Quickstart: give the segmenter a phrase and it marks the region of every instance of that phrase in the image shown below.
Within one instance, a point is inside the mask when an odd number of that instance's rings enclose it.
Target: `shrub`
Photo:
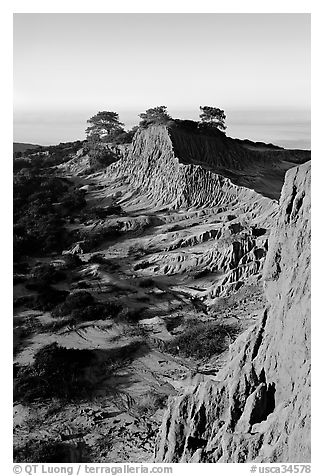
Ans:
[[[78,210],[86,206],[85,193],[83,190],[80,190],[76,188],[74,189],[69,191],[65,193],[62,197],[60,201],[61,205],[66,208],[70,211]]]
[[[86,306],[85,308],[73,310],[71,314],[71,320],[75,323],[87,321],[98,320],[106,319],[110,317],[116,317],[121,310],[121,306],[114,303],[97,303],[92,305]]]
[[[14,253],[15,259],[41,252],[45,252],[60,251],[69,238],[69,235],[64,226],[61,210],[57,203],[61,198],[65,194],[69,192],[69,185],[63,180],[55,176],[50,177],[43,171],[32,171],[29,169],[21,169],[14,177]]]
[[[89,448],[84,443],[70,444],[55,440],[30,440],[23,446],[15,448],[13,452],[13,458],[15,463],[63,463],[76,462],[71,455],[78,456],[75,458],[79,462],[89,462],[91,461]]]
[[[35,267],[32,272],[32,276],[25,285],[27,289],[41,289],[48,286],[48,285],[56,283],[66,278],[66,274],[61,270],[56,269],[53,265],[47,264],[43,264]]]
[[[80,219],[84,222],[88,220],[103,219],[104,219],[112,215],[120,215],[124,212],[121,206],[117,204],[106,207],[94,207],[90,209],[84,210],[80,215]]]
[[[99,253],[95,253],[89,258],[88,263],[100,264],[104,264],[106,263],[106,259],[104,255]]]
[[[70,318],[72,317],[63,317],[65,318],[60,318],[57,320],[43,324],[39,330],[40,333],[54,333],[60,330],[66,326],[71,325],[69,326],[74,326],[75,322]]]
[[[187,357],[194,357],[199,359],[212,357],[210,356],[219,354],[225,351],[230,343],[234,340],[237,335],[239,330],[237,326],[214,322],[200,323],[194,322],[192,327],[187,330],[166,345],[167,351],[173,354],[178,354],[178,353]]]
[[[139,286],[144,288],[151,287],[155,285],[155,281],[151,278],[144,278],[140,280],[138,284]]]
[[[151,264],[150,262],[145,260],[135,264],[133,268],[134,270],[134,271],[148,268],[148,267],[152,266],[152,262]]]
[[[65,399],[78,399],[83,397],[89,393],[91,387],[84,374],[84,370],[94,358],[94,354],[91,350],[68,349],[61,347],[56,343],[45,346],[36,353],[33,365],[20,369],[18,374],[15,399],[20,401],[29,403],[38,399],[56,398]]]
[[[61,303],[66,299],[69,294],[69,291],[58,290],[50,286],[39,289],[40,293],[34,298],[33,305],[36,309],[43,311],[50,311]]]
[[[128,250],[128,256],[133,256],[139,259],[147,254],[147,249],[145,249],[142,245],[136,244],[132,245],[131,245]]]
[[[135,323],[139,321],[142,317],[143,308],[130,310],[131,309],[125,308],[118,314],[118,319],[131,323]]]
[[[28,295],[26,296],[22,296],[18,297],[13,300],[13,307],[16,308],[21,306],[32,307],[34,302],[34,300],[33,296]]]
[[[72,284],[71,287],[73,289],[86,289],[91,287],[91,285],[86,281],[82,280]]]
[[[206,268],[194,274],[194,279],[198,279],[204,277],[206,277],[209,273],[210,275],[210,270]]]
[[[73,269],[78,267],[82,265],[82,261],[80,257],[78,255],[74,254],[68,254],[64,256],[65,268],[69,269]]]
[[[141,399],[141,401],[137,404],[135,408],[140,415],[141,416],[145,415],[148,416],[153,415],[157,410],[165,407],[167,399],[167,396],[162,394],[158,393],[154,389],[148,391]]]
[[[54,317],[59,317],[70,316],[69,323],[74,324],[86,321],[98,320],[110,318],[115,318],[122,310],[122,306],[117,303],[108,301],[101,303],[96,302],[91,294],[86,291],[79,291],[70,294],[62,304],[56,307],[52,313]]]
[[[79,310],[85,308],[90,305],[94,304],[94,299],[90,292],[84,291],[80,291],[73,293],[69,294],[64,302],[58,306],[53,310],[53,315],[56,317],[60,317],[65,316],[71,314],[75,310]]]

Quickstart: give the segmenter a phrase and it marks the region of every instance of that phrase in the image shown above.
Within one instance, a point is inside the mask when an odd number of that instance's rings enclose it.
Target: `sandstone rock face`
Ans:
[[[227,207],[229,205],[254,204],[255,213],[260,213],[266,209],[271,201],[254,190],[253,184],[249,187],[241,184],[237,186],[231,179],[234,174],[246,175],[247,161],[238,162],[235,153],[236,149],[231,147],[220,155],[220,141],[212,138],[193,137],[189,133],[184,137],[180,130],[170,131],[164,126],[151,126],[148,130],[138,131],[129,150],[122,159],[109,167],[108,174],[114,174],[134,189],[133,198],[134,203],[145,195],[153,207],[166,207],[170,209],[189,208]],[[232,165],[232,169],[223,170],[219,164],[223,163],[225,156]],[[217,169],[221,170],[222,174],[216,173]],[[241,171],[244,164],[245,169]]]
[[[117,220],[124,229],[135,231],[151,225],[155,217],[163,212],[162,223],[196,218],[201,228],[192,228],[192,234],[175,232],[174,238],[160,254],[152,256],[143,263],[148,271],[161,272],[166,275],[183,274],[199,269],[214,273],[215,279],[206,285],[202,291],[195,292],[199,298],[211,304],[217,299],[239,289],[244,283],[260,279],[268,246],[268,236],[278,213],[278,204],[274,198],[278,198],[283,184],[285,171],[297,162],[306,161],[310,151],[291,151],[273,147],[264,147],[261,151],[250,142],[246,148],[244,142],[229,138],[219,131],[211,136],[190,132],[180,125],[169,127],[159,125],[138,131],[131,145],[121,155],[120,160],[107,168],[106,177],[109,181],[109,189],[121,194],[120,204],[132,217]],[[165,237],[158,236],[150,241],[150,245],[160,249]],[[144,210],[150,210],[150,217],[141,216]],[[192,251],[204,243],[197,254]],[[190,253],[181,249],[191,249]],[[255,229],[261,233],[253,234]]]
[[[217,374],[216,379],[197,384],[181,397],[171,397],[156,445],[155,462],[310,462],[310,164],[306,163],[287,172],[284,186],[282,190],[277,225],[271,233],[268,252],[263,274],[265,292],[268,303],[260,322],[241,335],[231,347],[226,366]]]

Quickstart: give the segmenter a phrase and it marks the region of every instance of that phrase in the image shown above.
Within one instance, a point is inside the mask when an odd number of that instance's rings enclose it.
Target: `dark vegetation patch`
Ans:
[[[81,259],[78,255],[74,254],[67,254],[65,255],[64,256],[64,260],[65,264],[64,269],[75,269],[81,266],[83,263]]]
[[[86,291],[80,291],[69,294],[63,303],[55,307],[52,313],[53,317],[64,317],[69,316],[69,320],[64,322],[63,325],[69,324],[74,325],[82,322],[112,318],[116,318],[122,311],[122,306],[115,302],[105,301],[107,302],[96,302],[92,294]]]
[[[14,195],[14,260],[19,262],[24,256],[61,251],[72,239],[65,227],[64,217],[73,210],[82,208],[85,204],[84,194],[70,185],[67,181],[49,174],[43,170],[30,171],[29,169],[21,169],[14,177],[13,191]]]
[[[96,303],[85,307],[81,309],[76,309],[71,312],[71,318],[72,322],[76,324],[80,322],[96,320],[101,320],[111,318],[115,318],[119,314],[122,309],[122,307],[116,303],[104,302],[106,303]]]
[[[13,308],[17,308],[23,306],[25,306],[29,308],[32,308],[34,303],[34,296],[32,295],[23,295],[25,296],[20,296],[16,298],[14,298],[13,303]]]
[[[83,398],[89,394],[91,389],[91,382],[85,378],[85,369],[91,364],[95,357],[94,352],[89,350],[69,349],[61,347],[56,343],[52,343],[39,350],[35,356],[34,364],[20,369],[17,378],[14,399],[23,403],[29,403],[38,399],[58,398],[70,400]]]
[[[72,289],[86,289],[91,288],[91,284],[90,284],[86,281],[82,280],[80,281],[75,282],[77,283],[72,283],[71,288]]]
[[[139,351],[146,352],[148,348],[143,339],[139,338],[125,346],[107,350],[70,349],[64,348],[55,343],[50,344],[42,348],[35,355],[34,364],[16,369],[17,377],[15,381],[14,400],[25,404],[29,404],[40,400],[57,399],[67,402],[72,401],[76,402],[91,398],[98,389],[98,383],[113,375],[118,370],[130,362]],[[116,391],[115,388],[105,387],[107,391]]]
[[[149,278],[143,278],[138,282],[138,286],[143,287],[141,288],[146,288],[155,286],[155,282],[152,278],[148,277]]]
[[[44,147],[41,146],[36,149],[28,149],[21,151],[14,152],[13,157],[14,155],[13,167],[14,173],[17,172],[23,168],[27,168],[33,170],[37,170],[52,167],[67,162],[79,150],[80,150],[84,143],[83,141],[74,141],[76,142],[61,143],[56,145]]]
[[[198,272],[193,275],[194,279],[197,279],[208,276],[210,274],[210,270],[206,269],[203,270]]]
[[[114,240],[122,235],[122,231],[121,231],[123,224],[118,222],[112,225],[107,225],[93,231],[89,232],[76,232],[74,236],[75,242],[79,242],[84,252],[87,253],[92,251],[103,242],[108,240]]]
[[[81,211],[80,215],[79,216],[82,223],[83,223],[89,220],[103,220],[111,216],[116,215],[120,216],[123,214],[123,210],[121,206],[117,204],[105,207],[94,207]]]
[[[75,310],[79,310],[85,308],[90,305],[93,305],[95,301],[91,293],[84,291],[78,291],[80,292],[75,292],[68,295],[62,304],[58,305],[53,311],[53,316],[57,317],[61,317],[69,315]]]
[[[136,323],[141,319],[143,318],[143,311],[146,309],[144,308],[129,309],[127,306],[120,311],[116,317],[118,320],[123,321],[129,323]]]
[[[150,416],[154,414],[157,410],[165,408],[168,396],[164,394],[158,393],[155,389],[150,389],[141,399],[141,400],[135,407],[140,416]]]
[[[177,127],[192,134],[199,135],[206,135],[216,137],[221,139],[226,140],[226,136],[225,136],[224,132],[220,131],[213,123],[201,122],[189,120],[174,119],[169,125],[171,129]]]
[[[149,253],[148,249],[143,247],[144,246],[137,244],[133,244],[135,245],[130,246],[128,250],[128,256],[132,256],[136,258],[136,259],[140,259],[141,258]]]
[[[38,290],[50,285],[66,279],[67,275],[63,270],[55,268],[52,264],[42,264],[41,265],[35,266],[31,273],[30,277],[25,285],[26,288],[32,290]]]
[[[59,463],[82,462],[84,463],[92,461],[90,448],[83,442],[79,442],[75,444],[63,442],[55,440],[38,440],[34,439],[27,442],[25,445],[14,448],[13,457],[14,462],[19,463]]]
[[[134,270],[134,271],[148,268],[148,267],[152,266],[152,263],[151,263],[147,261],[144,260],[140,262],[135,264],[133,268]]]
[[[65,300],[69,294],[69,291],[59,290],[50,286],[45,287],[38,290],[38,294],[33,298],[32,307],[38,310],[48,312],[46,311],[51,311],[65,301]]]
[[[239,332],[239,327],[232,324],[214,322],[200,323],[193,321],[190,328],[189,328],[170,342],[166,344],[166,350],[172,354],[178,354],[183,355],[186,357],[192,357],[200,359],[209,358],[214,355],[217,355],[225,351],[228,347],[235,339]]]

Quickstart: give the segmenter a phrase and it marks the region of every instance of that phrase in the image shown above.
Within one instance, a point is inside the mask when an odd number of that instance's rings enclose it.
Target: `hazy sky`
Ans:
[[[83,138],[87,118],[100,110],[119,111],[121,119],[129,126],[137,122],[137,114],[152,106],[167,105],[172,116],[198,118],[199,105],[214,105],[226,110],[228,117],[228,133],[235,136],[250,134],[264,123],[265,127],[262,137],[252,137],[260,140],[272,127],[283,121],[289,129],[294,123],[300,125],[290,132],[296,140],[309,141],[310,79],[310,15],[304,14],[14,14],[14,140],[23,142],[52,143]]]

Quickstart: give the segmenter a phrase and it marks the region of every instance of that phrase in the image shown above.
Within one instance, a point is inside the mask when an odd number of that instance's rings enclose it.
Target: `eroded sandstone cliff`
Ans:
[[[264,272],[264,288],[268,303],[260,322],[240,336],[238,340],[232,345],[226,366],[217,374],[216,381],[212,380],[196,385],[181,396],[171,398],[165,415],[156,446],[155,462],[310,462],[310,164],[306,163],[287,172],[284,186],[282,190],[277,225],[271,234]]]

